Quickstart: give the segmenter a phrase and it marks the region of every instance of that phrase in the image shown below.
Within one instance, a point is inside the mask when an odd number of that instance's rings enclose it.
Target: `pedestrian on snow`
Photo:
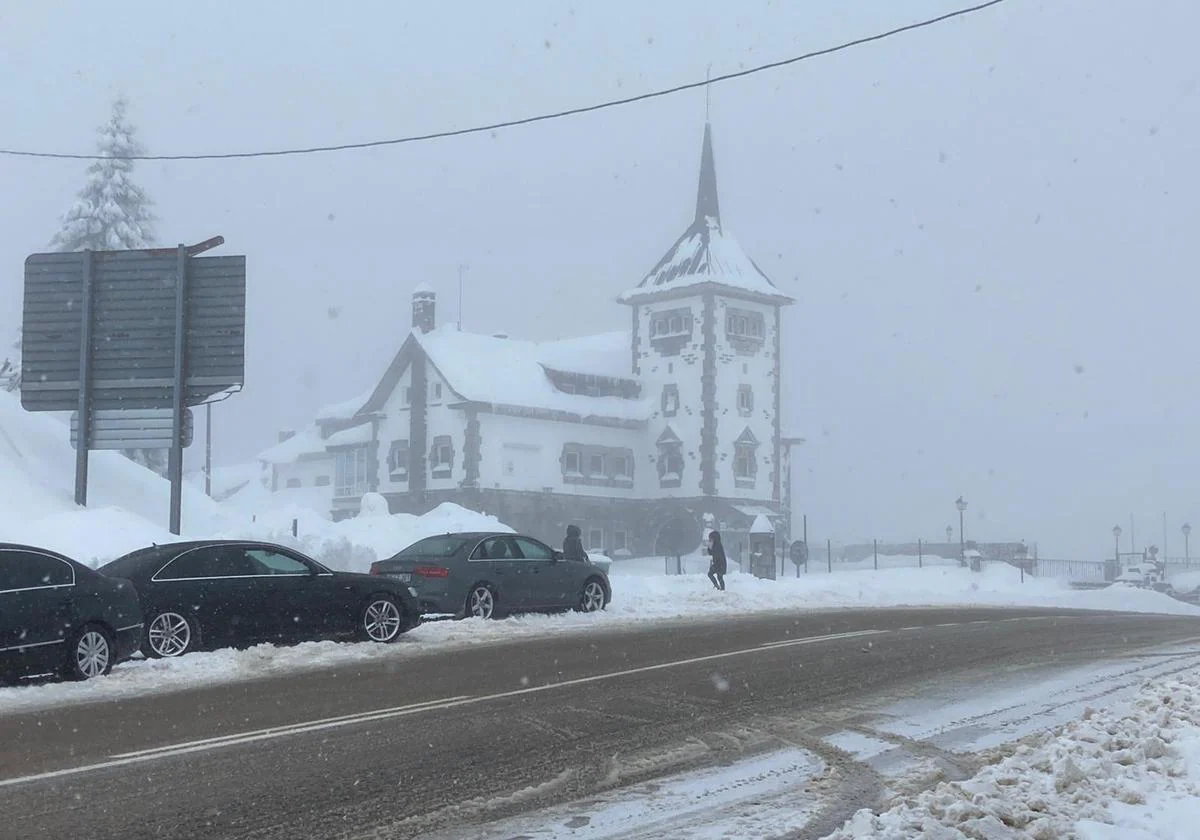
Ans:
[[[727,560],[719,532],[714,530],[710,534],[710,565],[708,573],[708,577],[718,591],[725,591],[725,586],[724,576],[727,571]]]
[[[585,561],[587,556],[584,550],[581,538],[581,529],[576,525],[572,524],[567,526],[567,533],[563,543],[563,555],[566,560]]]

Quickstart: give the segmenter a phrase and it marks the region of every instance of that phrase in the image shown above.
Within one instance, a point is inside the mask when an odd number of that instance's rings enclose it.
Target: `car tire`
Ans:
[[[116,650],[112,634],[100,624],[90,623],[73,636],[67,648],[67,659],[64,665],[64,674],[69,679],[82,681],[106,675],[111,671],[116,657]]]
[[[582,588],[576,610],[580,612],[596,612],[605,609],[607,602],[607,594],[604,586],[599,578],[589,578]]]
[[[145,634],[141,648],[144,655],[148,658],[175,658],[196,650],[199,645],[200,633],[198,625],[194,619],[173,610],[164,610],[154,613],[146,625]]]
[[[393,642],[402,635],[406,627],[404,608],[393,595],[380,593],[371,596],[361,609],[357,624],[358,634],[362,640],[383,643]]]
[[[466,600],[463,617],[470,618],[494,619],[499,617],[499,611],[497,607],[497,598],[494,589],[486,583],[478,583],[471,587]]]

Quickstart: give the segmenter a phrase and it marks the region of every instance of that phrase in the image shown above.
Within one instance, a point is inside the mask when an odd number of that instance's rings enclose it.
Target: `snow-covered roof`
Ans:
[[[612,332],[539,343],[537,350],[540,363],[555,370],[611,377],[628,378],[632,376],[631,334],[627,331]]]
[[[363,407],[372,394],[373,389],[355,398],[324,406],[317,412],[316,419],[320,421],[338,421],[351,419]]]
[[[257,460],[271,464],[282,464],[293,463],[301,456],[307,454],[324,454],[325,442],[315,426],[310,426],[286,440],[276,444],[259,453]]]
[[[370,423],[363,423],[336,433],[325,439],[324,444],[326,448],[370,443],[372,438],[372,431]]]
[[[791,303],[792,299],[778,290],[721,224],[710,126],[706,123],[704,137],[695,217],[691,225],[637,287],[620,294],[619,302],[632,303],[645,297],[703,284],[714,284],[744,293],[766,297],[781,303]]]
[[[775,529],[767,517],[760,514],[754,520],[750,528],[749,533],[754,534],[775,534]]]
[[[424,334],[414,331],[414,337],[451,389],[466,401],[559,411],[580,415],[644,421],[651,411],[649,402],[643,399],[631,400],[613,396],[596,397],[558,392],[546,374],[546,368],[615,377],[630,377],[629,344],[624,344],[624,367],[620,366],[616,350],[628,334],[613,333],[576,339],[541,343],[462,332],[447,325]]]

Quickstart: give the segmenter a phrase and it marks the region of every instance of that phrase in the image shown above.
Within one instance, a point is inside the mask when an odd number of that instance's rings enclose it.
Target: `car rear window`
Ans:
[[[448,557],[456,553],[467,541],[464,537],[444,535],[420,540],[399,552],[396,556],[397,558],[418,556],[427,557]]]
[[[127,578],[141,571],[149,559],[162,554],[156,549],[140,549],[117,559],[99,568],[99,572],[107,576],[119,578]]]

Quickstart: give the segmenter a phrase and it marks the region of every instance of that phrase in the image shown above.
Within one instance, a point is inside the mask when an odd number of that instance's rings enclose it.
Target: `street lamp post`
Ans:
[[[960,565],[965,567],[965,542],[964,519],[965,510],[967,509],[967,503],[961,495],[956,501],[956,506],[959,512],[960,518]]]
[[[1120,553],[1119,546],[1119,542],[1122,531],[1121,527],[1119,525],[1113,527],[1112,531],[1114,538],[1115,551],[1114,558],[1119,566],[1119,559]]]
[[[1181,529],[1185,539],[1185,563],[1190,563],[1190,552],[1189,539],[1191,531],[1191,525],[1185,522]]]

